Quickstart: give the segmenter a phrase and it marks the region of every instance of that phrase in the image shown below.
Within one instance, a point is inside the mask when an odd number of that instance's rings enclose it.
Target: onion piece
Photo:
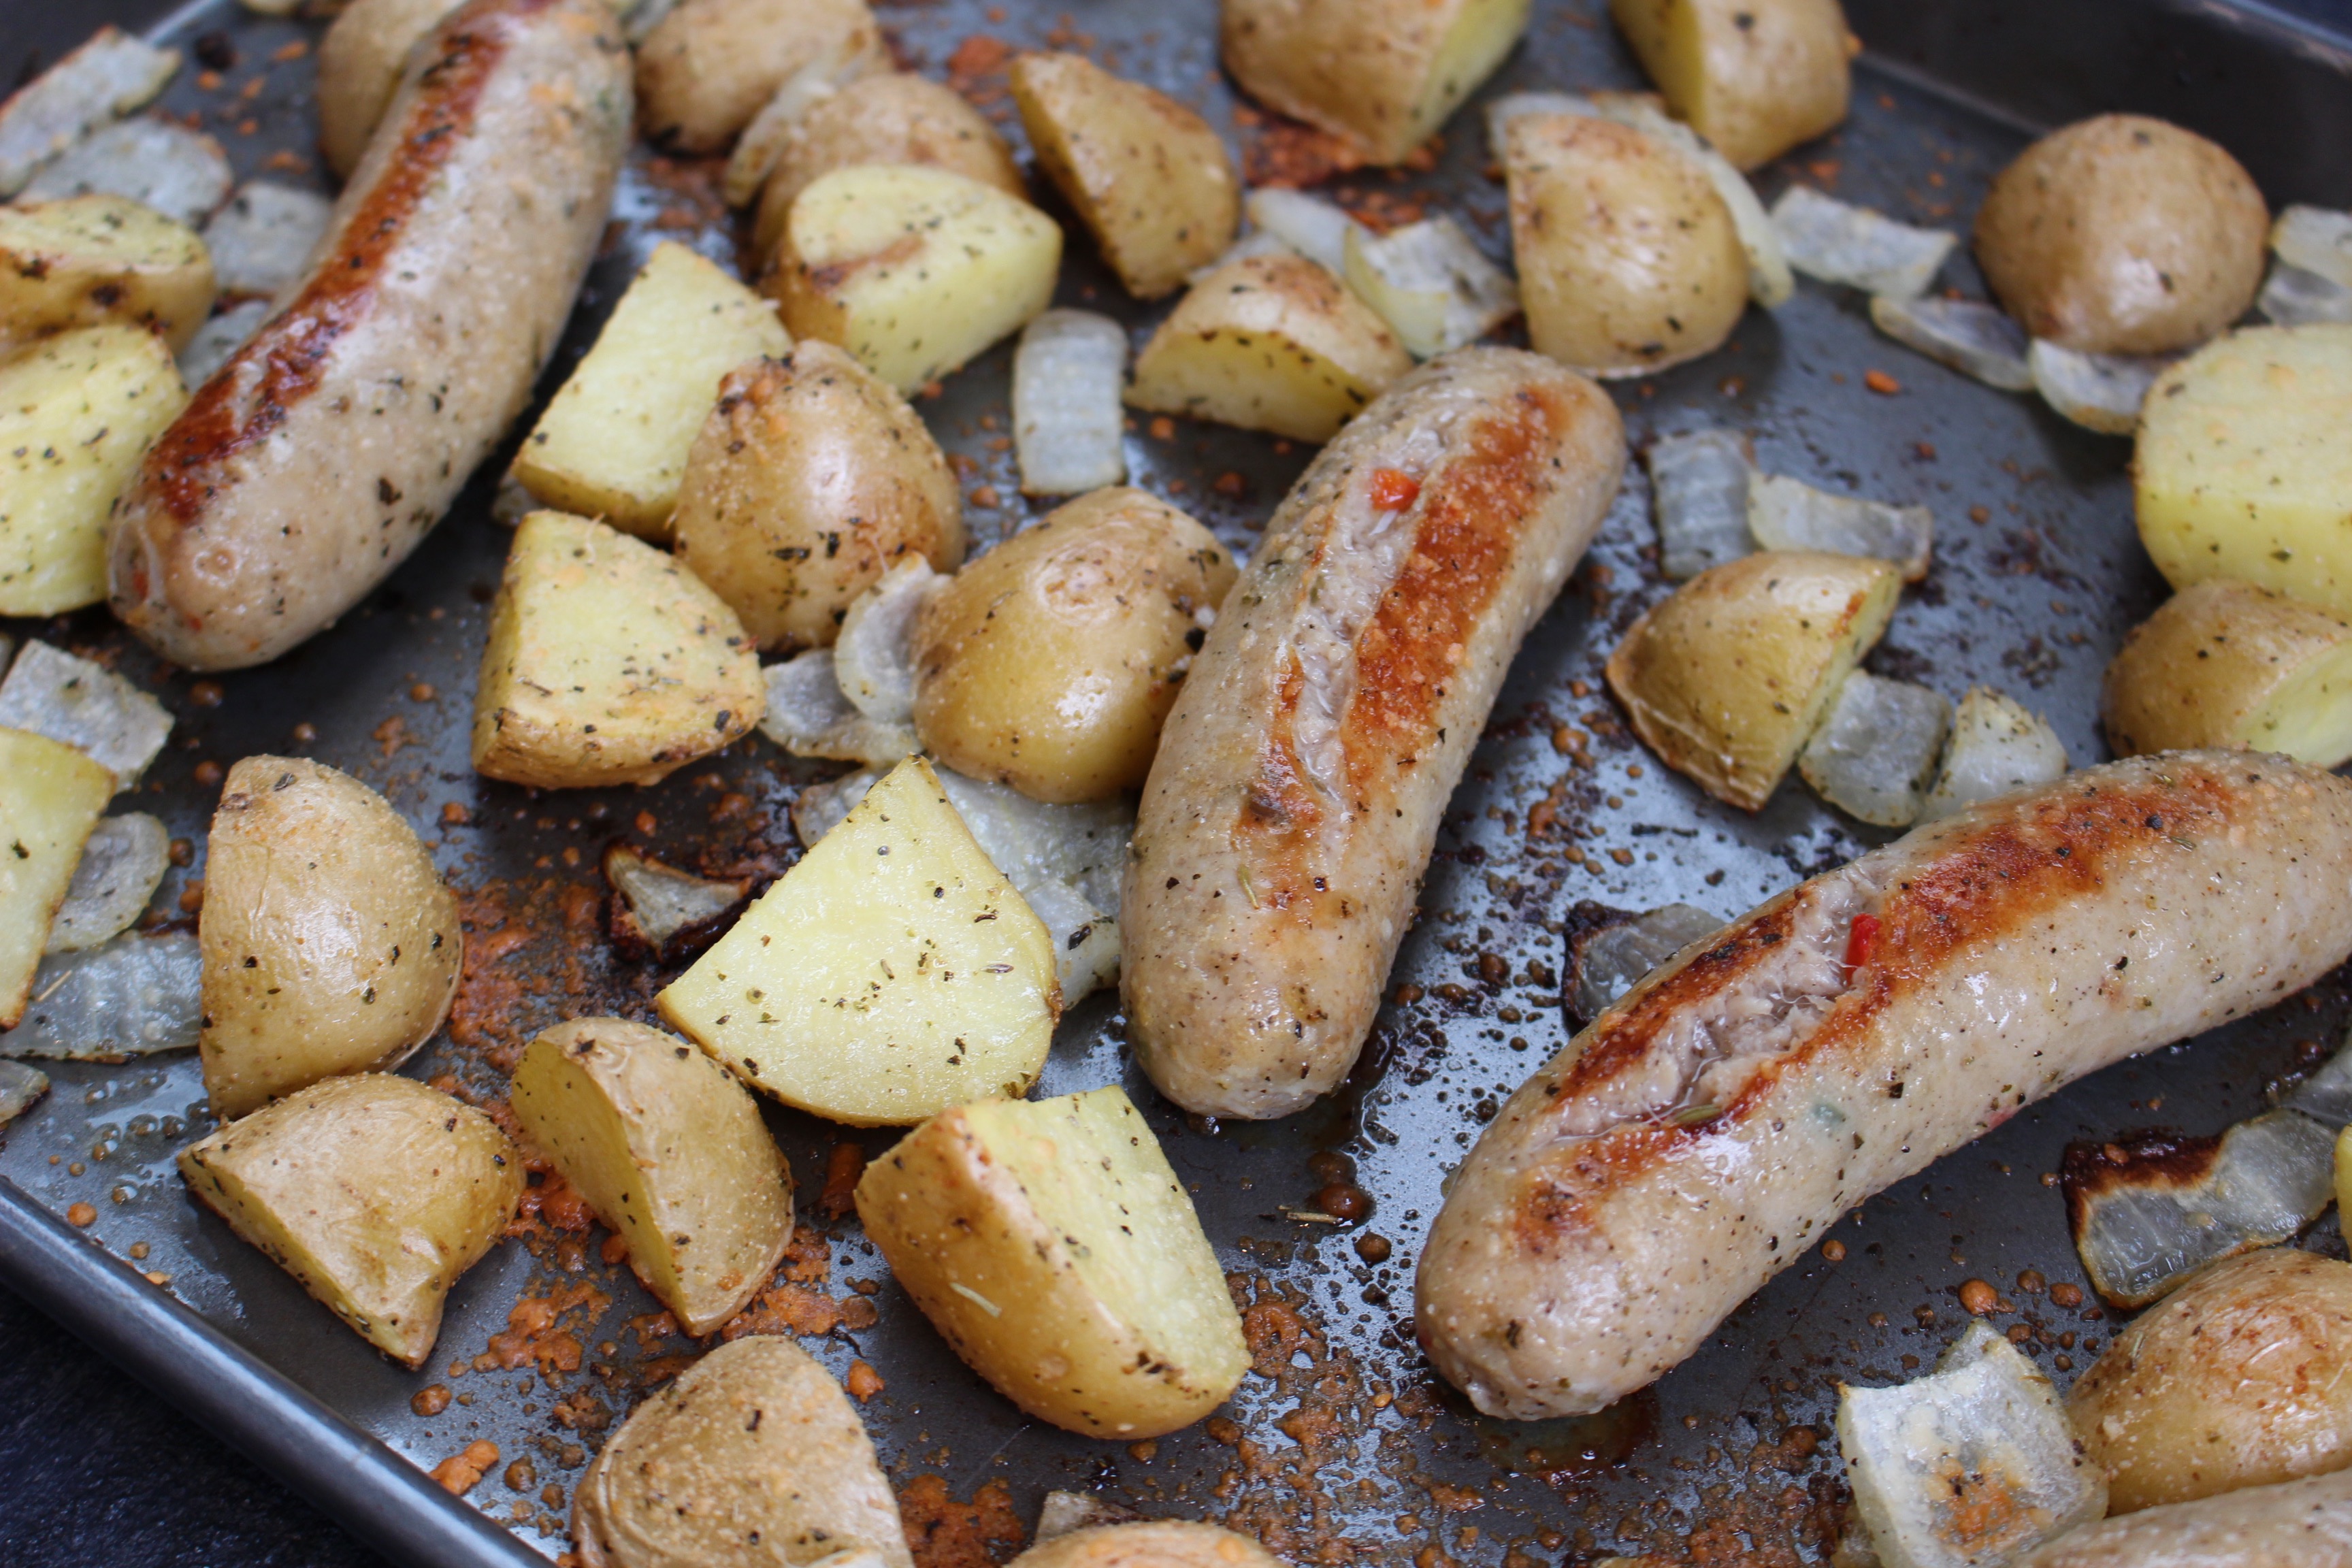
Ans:
[[[759,726],[761,733],[792,755],[884,766],[919,750],[919,741],[910,727],[877,722],[859,710],[844,693],[835,670],[834,649],[809,649],[792,659],[764,667],[766,709]]]
[[[17,1028],[0,1034],[0,1057],[109,1060],[196,1047],[200,1031],[202,954],[198,937],[184,931],[147,934],[129,931],[95,948],[46,957],[37,970],[26,1010]]]
[[[832,655],[835,678],[845,698],[867,719],[882,725],[903,727],[911,721],[915,697],[915,665],[912,641],[916,617],[929,600],[946,587],[949,579],[935,572],[925,556],[911,555],[900,561],[849,605]]]
[[[1587,1024],[1630,992],[1651,971],[1687,947],[1721,931],[1727,923],[1716,915],[1686,904],[1675,903],[1620,919],[1610,918],[1623,913],[1593,904],[1578,907],[1584,929],[1574,931],[1567,943],[1570,979],[1566,990],[1576,1016]]]
[[[1913,683],[1884,679],[1858,670],[1848,675],[1799,757],[1799,770],[1809,784],[1826,800],[1862,821],[1883,827],[1905,827],[1916,822],[1951,725],[1952,705],[1938,693]]]
[[[18,194],[38,167],[97,129],[153,100],[176,70],[181,58],[176,50],[160,49],[108,24],[44,74],[0,104],[0,198]]]
[[[1910,299],[1874,294],[1870,305],[1871,321],[1883,333],[1924,355],[1991,386],[2012,393],[2032,390],[2034,379],[2027,360],[2029,339],[2021,327],[1998,307],[1979,301],[1948,300],[1930,296]]]
[[[1874,295],[1913,300],[1925,293],[1958,240],[1949,231],[1925,229],[1900,223],[1871,209],[1844,203],[1801,185],[1791,185],[1773,206],[1770,216],[1791,268],[1818,279],[1854,287]]]
[[[1188,283],[1195,284],[1231,263],[1258,256],[1300,254],[1278,236],[1265,229],[1254,229],[1238,238],[1216,258],[1188,273]]]
[[[2294,1090],[2284,1101],[2286,1106],[2339,1131],[2352,1121],[2352,1040]]]
[[[1652,481],[1654,514],[1660,539],[1662,572],[1671,579],[1686,579],[1708,568],[1752,553],[1756,544],[1748,522],[1749,491],[1753,472],[1748,439],[1735,431],[1712,429],[1657,438],[1643,458]]]
[[[0,1059],[0,1125],[4,1125],[20,1115],[49,1088],[49,1080],[45,1073],[15,1061]]]
[[[21,200],[52,200],[95,194],[114,195],[135,201],[182,225],[196,226],[226,198],[234,180],[230,165],[219,143],[212,137],[161,118],[143,117],[114,123],[96,132],[40,170],[25,187]]]
[[[1899,506],[1831,494],[1786,477],[1759,473],[1749,486],[1748,521],[1758,545],[1766,550],[1810,550],[1889,561],[1900,566],[1906,581],[1917,582],[1926,576],[1932,549],[1933,514],[1926,506]]]
[[[2286,262],[2275,260],[2256,300],[2257,307],[2270,322],[2283,326],[2352,322],[2352,289]]]
[[[1857,1512],[1885,1568],[1991,1568],[2014,1562],[2038,1543],[2104,1516],[2107,1500],[2105,1475],[2081,1455],[2055,1390],[2047,1377],[2001,1334],[1973,1319],[1928,1375],[1889,1389],[1840,1385],[1837,1433]]]
[[[133,785],[163,745],[172,727],[171,716],[153,697],[94,662],[75,657],[37,639],[28,639],[0,685],[0,726],[30,731],[77,747],[115,773],[118,791]]]
[[[1040,314],[1023,331],[1013,361],[1012,402],[1015,445],[1023,493],[1034,496],[1076,495],[1123,482],[1126,477],[1122,395],[1129,343],[1125,329],[1106,315],[1056,308]]]
[[[2053,408],[2076,425],[2102,434],[2129,436],[2136,429],[2142,403],[2158,375],[2179,355],[2132,356],[2084,353],[2042,340],[2032,341],[2027,359],[2036,389]]]
[[[800,122],[815,104],[853,81],[891,68],[878,34],[870,28],[855,37],[838,38],[785,79],[772,97],[740,134],[726,165],[721,183],[721,196],[730,207],[743,208],[756,198],[782,157]]]
[[[749,899],[753,886],[750,879],[719,879],[700,878],[667,865],[623,844],[614,844],[604,855],[601,868],[614,894],[607,926],[615,947],[626,957],[680,963],[719,937],[729,920]]]
[[[1516,281],[1489,260],[1451,216],[1441,215],[1375,237],[1360,225],[1349,228],[1343,237],[1343,276],[1349,288],[1388,322],[1408,351],[1423,359],[1474,342],[1518,312],[1520,305]]]
[[[2011,792],[2052,783],[2065,773],[2069,761],[2063,742],[2044,718],[1996,690],[1977,685],[1965,692],[1953,717],[1950,741],[1919,815],[1919,821],[1931,821]]]
[[[2352,289],[2352,213],[2295,204],[2284,209],[2273,225],[2270,247],[2282,262],[2326,279],[2346,289]]]
[[[53,919],[45,953],[79,951],[97,946],[129,928],[144,911],[169,865],[169,834],[160,820],[144,813],[132,813],[100,820],[87,841],[65,900]]]
[[[1787,252],[1779,233],[1749,181],[1694,129],[1666,113],[1658,98],[1649,93],[1601,92],[1591,97],[1592,112],[1663,140],[1695,163],[1724,202],[1731,216],[1747,262],[1750,299],[1769,309],[1778,308],[1794,295],[1794,281]]]
[[[301,277],[308,257],[328,227],[333,204],[318,194],[257,180],[241,187],[203,229],[203,237],[211,255],[216,284],[224,294],[274,295]]]
[[[1147,1516],[1131,1508],[1097,1494],[1049,1489],[1043,1500],[1034,1537],[1038,1543],[1077,1530],[1143,1521]]]
[[[197,331],[178,355],[177,365],[184,384],[192,390],[202,386],[248,341],[271,314],[272,305],[268,300],[250,300],[211,317]]]
[[[1346,237],[1363,226],[1333,202],[1293,190],[1269,186],[1251,190],[1245,200],[1245,210],[1252,222],[1293,249],[1325,267],[1336,276],[1344,276]]]

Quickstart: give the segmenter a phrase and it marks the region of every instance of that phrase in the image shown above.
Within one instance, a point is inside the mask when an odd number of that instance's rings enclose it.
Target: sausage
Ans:
[[[1123,997],[1138,1059],[1163,1095],[1195,1112],[1254,1118],[1286,1116],[1335,1086],[1358,1058],[1445,810],[1514,653],[1578,562],[1616,492],[1625,457],[1622,424],[1606,394],[1570,370],[1523,351],[1473,348],[1430,362],[1373,402],[1318,456],[1274,516],[1256,557],[1229,595],[1171,710],[1143,792],[1122,895]]]
[[[1416,1286],[1418,1331],[1435,1365],[1486,1413],[1518,1419],[1591,1412],[1641,1387],[1691,1354],[1734,1309],[1848,1209],[2087,1072],[2246,1015],[2310,984],[2352,953],[2352,782],[2277,756],[2192,751],[2116,762],[1971,808],[1788,891],[1667,962],[1585,1030],[1520,1089],[1462,1166],[1421,1258]]]
[[[2352,1469],[2305,1479],[2249,1488],[2219,1496],[2136,1511],[2069,1531],[2019,1560],[2015,1568],[2346,1568],[2352,1563]]]
[[[215,670],[267,662],[332,622],[391,572],[426,534],[522,407],[560,333],[605,223],[633,114],[629,58],[604,0],[472,0],[418,48],[304,279],[271,321],[206,383],[145,457],[110,527],[110,598],[118,616],[165,658],[186,668]]]

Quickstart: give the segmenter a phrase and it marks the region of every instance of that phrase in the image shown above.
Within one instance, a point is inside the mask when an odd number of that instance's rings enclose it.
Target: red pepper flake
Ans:
[[[1872,392],[1883,395],[1895,395],[1902,391],[1901,385],[1892,375],[1875,369],[1865,371],[1864,378],[1865,386]]]
[[[1844,968],[1847,980],[1851,981],[1855,973],[1872,962],[1882,928],[1882,923],[1878,917],[1866,913],[1858,915],[1853,919],[1844,957]]]
[[[1411,476],[1391,468],[1375,468],[1370,477],[1370,494],[1375,507],[1384,510],[1402,510],[1412,506],[1421,491],[1420,482]]]

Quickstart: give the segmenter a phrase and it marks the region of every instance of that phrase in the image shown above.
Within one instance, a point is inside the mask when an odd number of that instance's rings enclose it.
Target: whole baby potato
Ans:
[[[2342,1469],[2352,1463],[2352,1266],[2285,1247],[2245,1254],[2210,1266],[2127,1327],[2075,1384],[2067,1400],[2067,1415],[2087,1455],[2108,1477],[2111,1514]]]
[[[1854,47],[1838,0],[1611,0],[1611,13],[1673,113],[1704,135],[1735,167],[1750,170],[1838,125],[1846,116],[1850,94],[1849,59]]]
[[[332,1076],[395,1068],[439,1027],[455,999],[464,946],[457,901],[410,826],[374,791],[339,771],[304,759],[261,755],[243,759],[230,770],[211,826],[199,935],[202,952],[200,1056],[212,1109],[222,1119],[240,1117],[275,1098]]]
[[[2143,116],[2109,114],[2072,124],[2033,143],[1997,178],[1975,221],[1976,257],[1995,295],[2032,336],[2087,353],[2155,354],[2194,346],[2221,331],[2246,310],[2262,281],[2270,220],[2263,196],[2247,172],[2222,147],[2176,125]]]
[[[768,649],[831,646],[849,604],[907,554],[920,554],[944,574],[961,563],[967,542],[955,478],[922,421],[898,392],[828,342],[803,340],[782,360],[763,359],[740,366],[722,381],[719,399],[688,455],[673,523],[676,553],[733,608],[752,637]]]
[[[963,569],[920,611],[915,636],[915,728],[931,754],[969,776],[997,780],[1037,800],[1066,803],[1099,799],[1141,785],[1155,752],[1160,728],[1210,620],[1237,575],[1233,560],[1197,521],[1139,489],[1119,487],[1095,491],[1060,508]]]
[[[636,50],[636,86],[640,121],[648,137],[684,153],[707,153],[722,151],[751,122],[793,73],[830,51],[837,59],[882,50],[877,26],[864,0],[684,0],[648,33]]]

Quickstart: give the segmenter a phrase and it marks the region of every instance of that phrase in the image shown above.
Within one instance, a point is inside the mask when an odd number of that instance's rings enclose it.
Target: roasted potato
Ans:
[[[152,333],[133,326],[116,324],[68,331],[45,341],[0,367],[0,616],[45,616],[95,604],[107,595],[106,532],[113,503],[127,486],[147,447],[189,401],[167,346]]]
[[[583,1568],[768,1568],[872,1558],[885,1568],[913,1568],[898,1506],[858,1415],[825,1370],[788,1338],[750,1335],[718,1347],[640,1405],[608,1442],[578,1486],[573,1507],[573,1536]]]
[[[793,1106],[851,1125],[908,1124],[989,1093],[1023,1094],[1043,1066],[1060,1005],[1051,939],[1044,924],[976,843],[924,760],[911,757],[874,785],[862,801],[762,895],[725,936],[656,998],[662,1016],[753,1086]]]
[[[1527,27],[1529,0],[1223,0],[1221,46],[1224,65],[1245,90],[1266,106],[1348,139],[1374,164],[1395,164],[1407,159],[1497,67]]]
[[[684,153],[709,153],[721,151],[750,123],[792,73],[827,51],[842,57],[882,49],[877,26],[863,0],[684,0],[646,36],[635,53],[639,121],[649,138]]]
[[[1239,1317],[1191,1202],[1148,1126],[1118,1086],[1034,1103],[996,1098],[936,1115],[867,1167],[855,1193],[859,1217],[897,1279],[962,1359],[1029,1415],[1086,1436],[1127,1440],[1161,1436],[1204,1417],[1229,1395],[1250,1363]]]
[[[2341,1469],[2352,1463],[2352,1266],[2283,1247],[2248,1253],[2212,1264],[2129,1325],[2076,1383],[2066,1402],[2069,1417],[2088,1456],[2108,1477],[2110,1512],[2118,1513]]]
[[[1163,721],[1208,624],[1237,574],[1231,558],[1198,521],[1140,489],[1104,489],[1065,505],[970,564],[922,607],[915,632],[915,727],[929,754],[960,773],[1006,784],[1034,799],[1063,803],[1101,799],[1142,786]]]
[[[627,1247],[632,1268],[691,1336],[713,1333],[764,1285],[793,1236],[793,1179],[749,1092],[719,1064],[693,1047],[642,1024],[608,1017],[572,1020],[546,1030],[531,1040],[513,1075],[510,1101],[520,1128]]]
[[[1076,1529],[1042,1540],[1014,1559],[1011,1568],[1280,1568],[1281,1562],[1250,1538],[1211,1524],[1179,1520],[1152,1520]]]
[[[635,279],[591,348],[545,409],[512,464],[513,476],[545,506],[603,521],[634,535],[659,540],[667,537],[690,448],[719,395],[721,379],[744,362],[787,353],[793,344],[772,305],[688,247],[664,240]]]
[[[1140,299],[1155,299],[1181,288],[1189,274],[1222,254],[1236,233],[1240,216],[1240,177],[1223,143],[1198,112],[1147,86],[1115,77],[1079,55],[1035,52],[1017,58],[1010,71],[1013,91],[1040,167],[1084,222],[1128,292]]]
[[[201,1060],[213,1110],[223,1119],[243,1116],[269,1100],[331,1076],[392,1069],[438,1029],[455,998],[464,942],[456,901],[413,829],[378,794],[347,774],[305,759],[261,756],[245,758],[231,768],[212,822],[199,935],[203,952]]]
[[[1706,570],[1642,616],[1612,652],[1604,672],[1639,736],[1666,763],[1727,804],[1756,812],[1769,800],[1842,683],[1883,634],[1901,590],[1900,573],[1893,564],[1874,559],[1806,552],[1762,552]]]
[[[2344,526],[2347,499],[2352,488],[2352,323],[2242,329],[2163,372],[2145,400],[2133,467],[2137,518],[2141,539],[2158,569],[2179,588],[2218,576],[2243,581],[2352,616],[2352,538]]]
[[[676,555],[718,591],[762,647],[784,649],[833,645],[848,605],[899,560],[919,554],[940,573],[953,572],[964,557],[966,539],[956,478],[923,421],[898,393],[835,345],[813,339],[797,344],[787,358],[747,363],[729,375],[687,458],[674,528]]]
[[[63,902],[89,836],[116,790],[115,774],[77,748],[28,731],[0,727],[0,837],[11,852],[0,854],[0,1028],[13,1028],[23,1016],[57,910]]]
[[[2352,757],[2352,626],[2335,615],[2246,584],[2212,578],[2183,590],[2133,632],[2105,673],[2103,695],[2106,732],[2118,756],[2181,749],[2242,748],[2282,753],[2330,769]]]
[[[847,85],[811,107],[786,142],[761,191],[754,231],[754,251],[763,258],[772,256],[782,238],[792,204],[809,184],[835,170],[863,165],[893,164],[935,167],[960,174],[1025,201],[1029,194],[1007,142],[971,103],[951,89],[910,72],[871,76]]]
[[[1050,304],[1061,255],[1062,231],[1040,211],[994,187],[948,170],[903,164],[841,168],[818,178],[795,198],[761,289],[781,301],[785,322],[796,335],[836,343],[902,393],[913,391],[951,372],[1019,329]]]
[[[1530,342],[1538,352],[1599,377],[1643,374],[1710,353],[1728,336],[1748,303],[1746,262],[1729,209],[1696,163],[1661,140],[1628,126],[1581,115],[1528,112],[1508,121],[1504,155],[1515,256]]]
[[[339,179],[351,176],[398,87],[409,53],[465,0],[354,0],[336,16],[319,45],[316,95],[320,125],[320,150],[329,167]]]
[[[423,1366],[438,1333],[445,1299],[457,1278],[488,1252],[512,1219],[524,1186],[524,1161],[488,1116],[439,1090],[401,1077],[372,1073],[321,1081],[226,1124],[181,1152],[177,1163],[193,1194],[367,1341],[412,1369]]]
[[[1987,281],[2002,304],[2034,337],[2092,354],[2155,354],[2198,345],[2230,326],[2251,305],[2263,279],[2270,222],[2263,195],[2244,169],[2221,146],[2163,120],[2110,113],[2072,124],[2033,143],[1997,177],[1976,218],[1973,245]]]
[[[473,766],[486,776],[545,788],[657,783],[677,768],[734,742],[756,725],[763,710],[764,690],[752,642],[730,608],[671,555],[597,522],[551,510],[528,515],[515,535],[490,620],[477,692],[472,738]]]
[[[175,353],[186,345],[211,311],[216,290],[212,260],[202,239],[192,230],[135,202],[115,195],[89,195],[0,208],[0,353],[11,353],[55,331],[119,321],[155,331]]]
[[[1297,255],[1249,256],[1220,267],[1195,284],[1157,330],[1138,359],[1127,396],[1129,405],[1318,442],[1328,441],[1345,422],[1412,367],[1412,360],[1383,321],[1327,269]]]
[[[1838,0],[1611,0],[1611,14],[1675,118],[1687,121],[1738,169],[1750,170],[1839,125],[1847,114],[1850,93],[1849,58],[1860,47],[1849,32]]]

